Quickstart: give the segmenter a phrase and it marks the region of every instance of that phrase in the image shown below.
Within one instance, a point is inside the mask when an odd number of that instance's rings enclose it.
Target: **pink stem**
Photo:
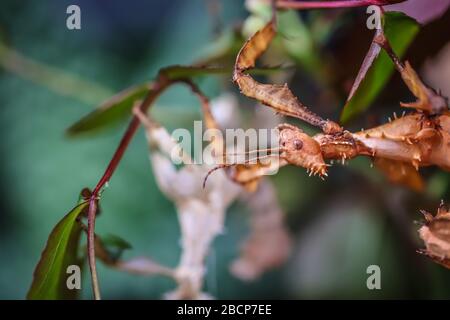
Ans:
[[[380,6],[404,1],[404,0],[391,1],[385,0],[339,0],[335,1],[301,1],[278,1],[275,5],[279,8],[304,9],[315,9],[338,8],[360,7],[365,6],[376,5]]]
[[[128,146],[138,128],[140,123],[134,115],[122,139],[103,175],[97,184],[89,200],[88,221],[88,257],[94,296],[96,300],[101,299],[97,272],[96,268],[95,245],[95,221],[97,210],[97,203],[100,192],[105,185],[111,178],[114,173]],[[165,89],[173,82],[163,77],[159,77],[156,83],[140,106],[141,110],[146,112],[153,102],[159,95]]]

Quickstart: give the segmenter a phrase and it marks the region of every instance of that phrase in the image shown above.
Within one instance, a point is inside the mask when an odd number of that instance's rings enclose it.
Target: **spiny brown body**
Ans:
[[[442,201],[436,215],[433,216],[430,212],[421,211],[425,218],[425,223],[419,230],[420,237],[424,242],[426,249],[418,251],[421,253],[429,257],[436,262],[450,269],[450,211],[446,209]]]
[[[324,159],[351,159],[357,156],[362,155],[409,163],[417,169],[422,166],[436,165],[445,170],[450,171],[450,119],[450,113],[446,112],[445,114],[429,117],[422,113],[415,113],[399,118],[380,126],[374,128],[353,133],[346,131],[342,134],[333,135],[319,134],[313,137],[320,145]]]
[[[266,26],[252,36],[241,49],[237,57],[233,75],[233,79],[244,95],[253,98],[270,107],[279,113],[300,119],[319,128],[324,132],[311,137],[298,128],[287,124],[278,125],[281,165],[290,164],[306,168],[312,174],[327,175],[326,159],[338,159],[343,161],[359,156],[367,156],[372,157],[376,166],[383,171],[392,182],[405,184],[419,192],[423,187],[423,183],[418,171],[419,167],[434,165],[450,172],[450,116],[447,100],[432,89],[427,87],[408,63],[402,63],[393,51],[382,31],[374,40],[388,53],[409,89],[417,98],[417,102],[401,105],[417,109],[410,114],[399,118],[395,116],[393,121],[371,129],[353,133],[345,130],[335,122],[322,118],[310,110],[297,99],[286,85],[273,85],[260,83],[244,72],[255,66],[255,62],[267,49],[276,34],[275,20],[273,18]],[[252,170],[248,166],[238,169],[233,177],[237,182],[250,181],[266,171],[265,167],[259,164]]]
[[[244,72],[253,68],[257,59],[265,52],[276,34],[275,17],[249,39],[241,49],[237,57],[234,70],[233,79],[244,95],[253,98],[274,109],[279,113],[300,119],[319,128],[324,132],[311,137],[295,126],[284,124],[278,126],[280,154],[281,161],[277,162],[278,167],[288,164],[306,168],[312,174],[317,174],[321,177],[327,175],[326,159],[342,159],[342,162],[360,156],[372,157],[374,164],[384,173],[391,182],[403,184],[417,191],[423,190],[424,184],[418,171],[420,167],[434,165],[450,172],[450,115],[448,99],[424,83],[408,62],[403,63],[394,52],[382,29],[377,32],[373,42],[381,47],[390,57],[406,85],[416,98],[416,102],[400,104],[404,107],[415,109],[411,114],[397,118],[394,113],[394,120],[374,128],[353,133],[345,130],[333,121],[323,119],[311,111],[297,99],[286,85],[277,85],[261,84]],[[424,241],[427,248],[421,252],[450,270],[450,212],[441,206],[436,216],[425,214],[427,222],[419,231],[420,236]],[[268,170],[268,166],[259,164],[251,166],[243,165],[236,166],[232,177],[237,183],[245,184],[257,179]],[[350,94],[350,99],[361,80],[357,78]],[[363,64],[363,74],[367,71]]]

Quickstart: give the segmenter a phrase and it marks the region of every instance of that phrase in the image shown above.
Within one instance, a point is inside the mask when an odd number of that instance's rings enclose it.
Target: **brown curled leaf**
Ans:
[[[237,57],[233,75],[233,80],[239,87],[242,93],[248,97],[253,98],[270,107],[282,114],[300,119],[314,126],[320,127],[325,133],[332,133],[341,132],[342,128],[337,124],[329,120],[325,120],[311,111],[297,99],[287,86],[287,84],[283,85],[273,85],[260,83],[244,72],[254,67],[257,59],[266,51],[276,34],[275,22],[272,20],[245,42]]]
[[[255,63],[258,58],[266,51],[276,34],[276,29],[274,24],[272,21],[267,24],[262,29],[258,31],[248,40],[245,43],[238,54],[235,65],[235,73],[237,68],[237,70],[242,71],[255,67]]]
[[[256,190],[262,177],[276,171],[283,166],[287,164],[285,160],[277,158],[279,157],[274,155],[271,159],[267,159],[263,162],[259,161],[255,164],[239,164],[231,168],[228,172],[229,177],[235,182],[243,186],[247,191],[252,192]]]
[[[448,104],[447,99],[439,94],[433,89],[427,86],[423,83],[418,75],[412,67],[409,62],[405,62],[405,67],[401,73],[401,75],[405,83],[411,91],[417,98],[417,101],[412,103],[400,103],[404,107],[410,107],[422,110],[432,114],[440,114],[446,110],[448,110]]]
[[[419,229],[419,233],[420,237],[424,242],[426,248],[418,251],[418,252],[427,256],[435,262],[444,266],[445,267],[450,269],[450,213],[444,206],[442,202],[441,205],[434,217],[428,213],[425,215],[426,221],[424,226]]]
[[[408,61],[404,63],[394,52],[387,38],[382,32],[374,38],[374,42],[380,45],[386,51],[393,62],[396,68],[400,73],[403,80],[411,92],[417,99],[415,102],[409,103],[401,103],[401,106],[412,108],[426,112],[430,114],[441,114],[449,110],[448,103],[448,99],[437,92],[432,88],[426,85],[421,79],[417,73],[412,67]]]

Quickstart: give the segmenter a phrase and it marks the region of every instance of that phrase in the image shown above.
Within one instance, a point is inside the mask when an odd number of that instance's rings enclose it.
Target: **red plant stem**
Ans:
[[[99,301],[101,298],[97,272],[95,258],[95,247],[94,249],[95,241],[95,220],[97,209],[96,202],[96,198],[91,197],[89,201],[88,220],[87,240],[88,244],[88,259],[91,277],[91,281],[93,289],[94,299]]]
[[[107,182],[110,180],[122,158],[129,144],[137,130],[140,123],[136,116],[133,117],[126,131],[107,168],[93,191],[89,201],[88,220],[88,257],[94,296],[94,299],[99,300],[101,299],[97,272],[96,268],[95,245],[95,220],[97,211],[97,207],[96,203],[98,200],[100,192]],[[155,100],[171,83],[175,82],[175,80],[170,80],[163,76],[159,76],[153,87],[142,103],[140,107],[143,112],[146,112],[147,110]]]
[[[376,5],[380,6],[404,1],[404,0],[397,1],[377,0],[338,0],[336,1],[307,1],[309,2],[301,1],[278,1],[275,5],[279,8],[302,9],[315,9],[338,8],[343,8],[358,7],[365,6]]]

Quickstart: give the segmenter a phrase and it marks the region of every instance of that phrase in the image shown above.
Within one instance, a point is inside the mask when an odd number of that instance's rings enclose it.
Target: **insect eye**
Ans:
[[[303,145],[303,142],[300,140],[297,139],[293,141],[294,148],[297,150],[298,150],[302,149]]]

